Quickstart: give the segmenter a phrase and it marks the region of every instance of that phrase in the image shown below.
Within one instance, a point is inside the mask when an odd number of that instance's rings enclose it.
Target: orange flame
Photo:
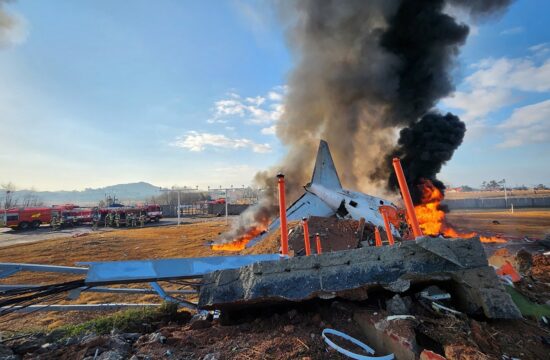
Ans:
[[[424,179],[420,185],[422,192],[421,204],[415,207],[415,212],[421,229],[424,235],[435,236],[443,235],[445,237],[453,237],[470,238],[476,236],[477,232],[461,233],[455,230],[451,225],[447,223],[445,212],[440,209],[440,204],[444,197],[440,190],[434,186],[432,182]],[[504,243],[507,240],[497,237],[490,237],[480,236],[480,242]]]
[[[261,234],[266,231],[266,225],[257,225],[253,226],[243,234],[238,237],[232,241],[224,243],[216,244],[211,245],[212,250],[221,251],[240,251],[244,249],[247,243],[257,236]]]

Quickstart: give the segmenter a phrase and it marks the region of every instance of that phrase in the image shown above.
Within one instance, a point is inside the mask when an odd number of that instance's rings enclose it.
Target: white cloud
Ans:
[[[243,138],[230,138],[222,134],[214,134],[205,132],[189,131],[185,136],[177,138],[171,145],[189,150],[190,151],[197,152],[204,151],[207,147],[229,149],[239,149],[250,148],[253,152],[260,153],[266,153],[271,151],[271,146],[268,144],[264,144],[256,143],[249,139]]]
[[[264,103],[266,99],[265,98],[260,96],[255,96],[257,97],[247,97],[245,101],[256,106],[260,106]]]
[[[508,104],[513,102],[512,92],[507,89],[474,88],[470,91],[466,92],[457,91],[450,97],[443,100],[443,103],[450,108],[459,109],[464,111],[461,117],[465,122],[470,123],[484,117],[493,111],[497,110]]]
[[[516,92],[533,92],[542,93],[550,91],[550,59],[536,62],[530,56],[522,58],[514,58],[484,59],[471,66],[477,70],[465,79],[466,91],[457,91],[452,95],[441,102],[445,105],[454,109],[462,110],[461,117],[471,125],[473,124],[484,126],[483,122],[488,115],[514,103],[520,99]],[[529,48],[533,52],[539,52],[546,48],[546,44],[539,44]]]
[[[545,92],[550,90],[550,59],[545,60],[542,64],[538,65],[532,60],[527,58],[510,59],[508,58],[501,58],[496,60],[491,59],[487,59],[477,64],[478,70],[466,79],[466,81],[476,87],[488,87],[514,89],[533,92]]]
[[[505,139],[498,147],[517,147],[525,144],[538,143],[546,143],[550,142],[550,99],[544,101],[515,109],[510,117],[497,127],[505,132]]]
[[[529,47],[529,50],[534,53],[535,56],[539,56],[539,57],[547,55],[550,51],[550,43],[546,42],[544,43],[542,43]]]
[[[245,97],[244,99],[238,94],[234,92],[228,94],[228,98],[215,102],[213,110],[213,117],[206,121],[209,123],[226,123],[233,119],[240,119],[249,124],[266,125],[278,121],[284,111],[283,98],[287,87],[277,86],[270,91],[264,96]]]
[[[7,11],[4,7],[4,2],[0,0],[0,47],[5,46],[13,45],[17,45],[23,43],[27,39],[28,35],[28,26],[27,21],[23,17],[18,14],[14,12]]]
[[[231,116],[243,116],[245,113],[245,107],[241,101],[236,99],[225,99],[227,100],[222,100],[215,102],[214,107],[214,118],[219,121],[215,122],[222,122],[224,117]]]
[[[261,129],[261,133],[265,135],[275,135],[276,133],[276,125],[272,125],[272,126],[264,128]]]
[[[500,32],[500,35],[514,35],[519,34],[524,32],[524,28],[520,26],[516,26],[516,27],[509,28],[504,30]]]
[[[282,101],[283,97],[283,94],[274,91],[270,91],[268,94],[268,97],[270,100],[279,102]]]

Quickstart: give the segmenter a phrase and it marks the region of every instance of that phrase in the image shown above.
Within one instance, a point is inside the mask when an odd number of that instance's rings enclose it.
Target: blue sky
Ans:
[[[80,189],[127,182],[146,181],[163,186],[239,186],[249,184],[254,173],[276,163],[285,154],[272,129],[282,112],[286,78],[293,64],[285,42],[284,33],[270,5],[264,1],[111,1],[103,0],[71,1],[42,1],[20,0],[4,7],[18,20],[18,26],[0,40],[0,184],[10,181],[20,188],[34,187],[41,190]],[[550,13],[550,2],[525,0],[514,3],[505,15],[497,20],[475,25],[454,72],[458,92],[441,102],[440,108],[462,115],[469,128],[465,142],[440,176],[453,185],[467,184],[477,186],[484,180],[506,178],[509,184],[550,184],[550,31],[544,15]]]

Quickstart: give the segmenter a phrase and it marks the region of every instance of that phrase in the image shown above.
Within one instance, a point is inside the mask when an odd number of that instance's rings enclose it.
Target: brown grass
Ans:
[[[157,227],[97,233],[82,237],[47,240],[40,242],[11,246],[0,249],[0,262],[15,262],[74,266],[77,261],[99,261],[191,257],[231,255],[236,253],[212,251],[207,244],[228,228],[223,220],[177,226]],[[448,220],[461,231],[476,231],[482,234],[492,234],[501,233],[509,236],[541,238],[550,231],[550,209],[520,210],[512,214],[505,211],[454,211],[448,215]],[[34,328],[44,329],[70,323],[78,323],[98,315],[98,313],[69,313],[43,312],[31,315],[15,315],[5,318],[0,318],[0,330],[16,330]],[[120,295],[89,293],[83,293],[78,300],[71,302],[64,300],[60,303],[149,302],[160,302],[157,296]],[[70,280],[76,278],[55,274],[21,273],[6,279],[1,279],[1,283],[31,284],[48,283]],[[243,250],[241,254],[279,253],[279,231],[266,237],[253,248]],[[132,284],[127,287],[148,287],[148,284]],[[493,219],[499,221],[499,225],[492,224]],[[173,284],[165,287],[172,288]]]
[[[16,262],[74,266],[78,261],[101,261],[213,256],[223,255],[223,253],[211,251],[208,242],[217,238],[227,227],[223,221],[213,221],[179,226],[155,227],[99,233],[77,238],[63,238],[6,247],[0,249],[0,262]],[[97,315],[97,313],[72,313],[42,312],[35,315],[12,315],[6,318],[0,318],[0,330],[13,330],[33,328],[51,328],[68,323],[78,323]],[[82,293],[78,300],[74,301],[63,300],[58,303],[154,302],[159,302],[159,297],[152,295],[124,295],[89,293]],[[54,274],[21,272],[0,282],[4,284],[44,284],[77,279],[79,277]],[[134,284],[123,287],[143,287],[148,288],[148,284]]]

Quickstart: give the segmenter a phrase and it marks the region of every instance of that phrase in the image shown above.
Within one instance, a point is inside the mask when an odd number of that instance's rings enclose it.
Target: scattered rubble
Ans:
[[[251,311],[234,321],[225,322],[211,316],[196,320],[209,322],[210,326],[192,329],[190,316],[181,316],[183,323],[162,322],[146,333],[113,333],[105,335],[87,334],[71,340],[59,338],[48,345],[46,352],[43,345],[50,342],[46,334],[6,341],[0,345],[0,350],[7,354],[14,353],[14,359],[94,359],[151,359],[170,358],[181,359],[350,359],[327,346],[320,333],[328,327],[343,332],[373,348],[377,355],[393,354],[398,359],[411,359],[424,358],[440,360],[442,356],[448,359],[502,359],[502,354],[519,359],[544,359],[550,349],[543,341],[550,336],[550,332],[527,320],[488,321],[457,317],[449,314],[436,315],[420,303],[420,294],[426,288],[419,288],[411,297],[410,316],[406,318],[387,318],[390,314],[376,296],[361,302],[334,300],[314,300],[282,306],[270,306],[258,312]],[[344,340],[332,338],[335,343],[354,352],[360,351]]]
[[[362,241],[368,241],[373,232],[373,226],[367,223],[355,220],[344,220],[333,217],[324,217],[312,216],[308,218],[308,224],[311,241],[312,254],[316,254],[316,249],[314,243],[314,235],[318,233],[320,235],[323,252],[330,252],[353,249],[357,248]],[[289,244],[289,248],[294,251],[294,255],[305,255],[303,228],[299,222],[290,227]]]

